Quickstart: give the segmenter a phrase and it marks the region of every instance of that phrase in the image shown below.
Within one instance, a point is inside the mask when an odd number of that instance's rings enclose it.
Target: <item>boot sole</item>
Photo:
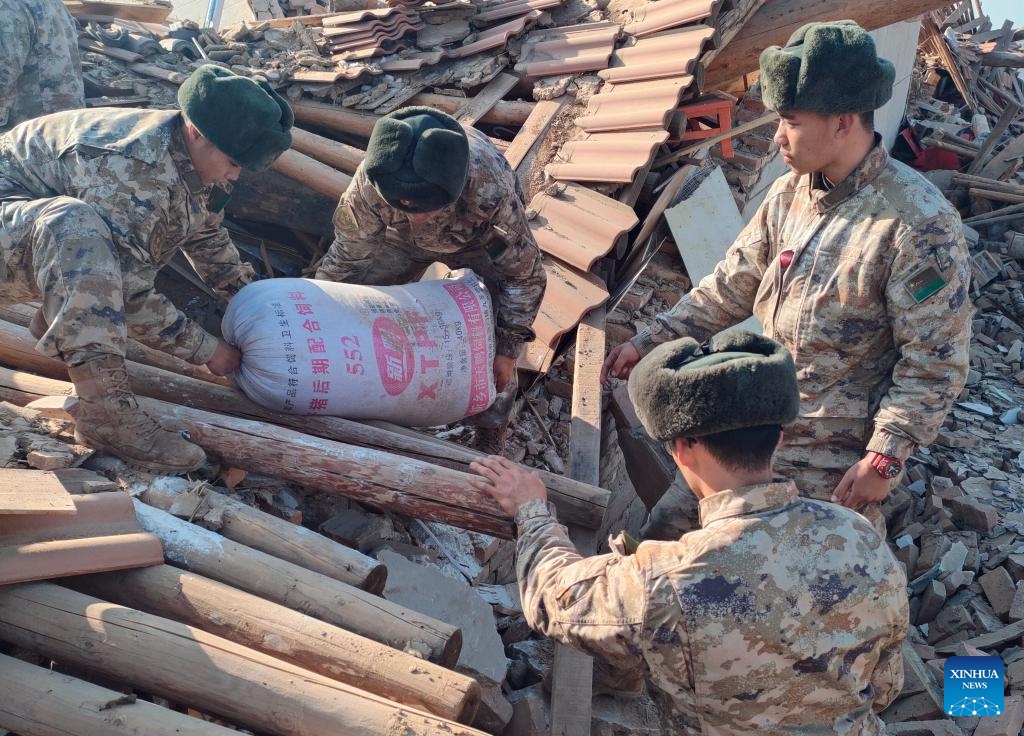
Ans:
[[[195,471],[204,466],[207,462],[206,458],[196,464],[188,465],[171,465],[152,462],[144,463],[127,459],[112,446],[83,437],[76,430],[75,441],[96,451],[111,455],[120,459],[134,469],[150,472],[177,474]]]

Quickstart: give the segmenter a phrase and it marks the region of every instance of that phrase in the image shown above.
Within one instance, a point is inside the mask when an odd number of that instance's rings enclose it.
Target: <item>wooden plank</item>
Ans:
[[[504,153],[505,157],[512,169],[516,170],[534,147],[543,137],[554,118],[570,100],[564,96],[557,99],[540,101],[536,104],[522,127]]]
[[[599,481],[601,438],[601,405],[600,370],[604,359],[606,336],[605,330],[606,314],[603,305],[589,313],[579,325],[577,332],[572,408],[569,472],[576,479],[596,485]],[[588,736],[591,731],[591,711],[593,664],[591,657],[580,651],[558,644],[555,649],[553,665],[551,702],[551,736]],[[570,527],[570,535],[581,555],[587,556],[595,553],[595,534]]]
[[[29,736],[37,734],[74,734],[78,736],[98,736],[115,733],[155,736],[238,736],[238,731],[177,712],[134,697],[125,697],[124,693],[105,688],[68,675],[0,654],[0,682],[4,683],[3,697],[0,701],[0,730],[8,730]]]
[[[71,495],[58,477],[52,471],[0,469],[0,515],[11,514],[75,514],[76,510]]]
[[[141,690],[219,716],[253,731],[271,736],[322,736],[326,734],[369,736],[404,733],[426,736],[484,736],[482,732],[390,701],[195,628],[88,596],[46,582],[0,587],[0,634],[5,640],[61,662],[102,674]]]
[[[979,173],[981,177],[999,180],[1017,158],[1024,157],[1024,133],[1011,140],[1000,152],[994,155],[991,160],[987,162]]]
[[[504,72],[499,74],[486,85],[477,95],[460,107],[454,117],[461,123],[465,125],[473,125],[478,121],[520,81],[518,76]]]
[[[774,112],[768,112],[761,116],[717,135],[699,141],[684,148],[678,150],[668,155],[655,160],[653,167],[659,169],[664,166],[675,162],[705,148],[709,148],[722,141],[732,138],[768,124],[773,123],[778,119],[778,114]]]
[[[987,66],[1017,68],[1024,68],[1024,53],[1008,51],[993,51],[979,55],[979,63],[983,66]]]

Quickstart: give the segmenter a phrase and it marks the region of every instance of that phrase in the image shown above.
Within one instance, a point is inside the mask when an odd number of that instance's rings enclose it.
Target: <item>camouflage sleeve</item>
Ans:
[[[959,218],[955,213],[943,213],[906,235],[896,245],[896,252],[885,294],[894,339],[899,357],[892,373],[892,383],[874,417],[874,431],[866,449],[905,460],[919,445],[927,445],[934,439],[952,404],[965,385],[969,364],[969,347],[972,307],[969,297],[970,261]]]
[[[365,190],[371,186],[360,168],[341,197],[333,217],[335,239],[320,263],[315,279],[357,284],[363,284],[365,275],[370,272],[386,228],[385,223],[377,216],[374,206],[365,195]]]
[[[522,505],[515,516],[519,534],[517,545],[517,573],[524,614],[531,628],[567,645],[592,655],[614,670],[624,691],[635,691],[642,681],[645,670],[640,639],[646,605],[643,574],[634,557],[615,553],[585,558],[581,557],[570,540],[566,528],[559,524],[544,501],[536,500]]]
[[[219,224],[223,216],[213,215],[207,227],[197,232],[182,246],[182,250],[205,284],[209,286],[225,298],[229,298],[254,279],[255,273],[252,265],[241,261],[238,251],[226,229]]]
[[[136,268],[125,268],[123,274],[124,303],[130,336],[148,346],[170,354],[196,365],[203,365],[211,359],[218,344],[218,339],[180,312],[169,299],[154,289],[155,268],[136,262]]]
[[[631,341],[641,355],[646,355],[658,344],[686,336],[702,342],[722,330],[737,324],[751,315],[755,298],[768,264],[770,249],[766,201],[737,237],[713,272],[701,280],[698,286],[683,296],[674,306],[658,315],[653,325],[640,331]]]
[[[17,3],[0,2],[0,131],[6,128],[12,108],[16,99],[16,84],[29,57],[32,45],[31,19],[24,16],[25,8]]]
[[[542,263],[541,252],[527,224],[521,191],[517,183],[515,195],[506,197],[490,223],[491,233],[490,251],[496,276],[497,303],[495,307],[496,323],[496,352],[501,355],[516,357],[523,343],[534,338],[532,325],[539,309],[546,285],[546,274]]]

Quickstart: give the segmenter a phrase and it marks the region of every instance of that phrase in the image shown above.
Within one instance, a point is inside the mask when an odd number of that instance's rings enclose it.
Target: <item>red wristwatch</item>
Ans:
[[[896,477],[902,472],[903,466],[902,462],[897,458],[874,452],[871,460],[871,464],[882,477],[886,479],[891,479]]]

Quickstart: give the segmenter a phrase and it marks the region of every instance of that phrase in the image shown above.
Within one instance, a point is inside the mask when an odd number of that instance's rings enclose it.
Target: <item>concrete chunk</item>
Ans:
[[[986,597],[997,615],[1005,619],[1010,611],[1016,592],[1016,587],[1012,578],[1004,568],[998,567],[980,577],[979,580]]]

